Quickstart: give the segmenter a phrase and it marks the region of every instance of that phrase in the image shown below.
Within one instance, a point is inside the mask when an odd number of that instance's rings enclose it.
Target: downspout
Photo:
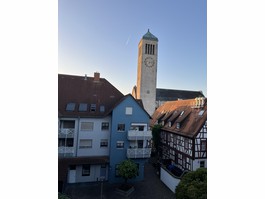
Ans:
[[[76,144],[75,157],[77,157],[78,144],[79,136],[79,128],[80,130],[79,125],[80,121],[80,117],[78,115],[78,117],[77,124],[78,122],[77,127],[77,134],[76,138],[77,136]]]

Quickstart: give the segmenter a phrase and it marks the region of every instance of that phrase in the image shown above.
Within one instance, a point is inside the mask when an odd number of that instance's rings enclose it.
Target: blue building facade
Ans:
[[[149,127],[150,116],[136,100],[129,94],[124,97],[115,107],[112,112],[111,132],[110,139],[110,156],[109,169],[109,182],[114,183],[118,183],[123,182],[123,178],[119,177],[117,168],[120,163],[126,159],[130,159],[136,163],[138,167],[138,174],[136,178],[129,180],[129,182],[144,180],[144,167],[146,162],[151,155],[151,142],[152,134]]]

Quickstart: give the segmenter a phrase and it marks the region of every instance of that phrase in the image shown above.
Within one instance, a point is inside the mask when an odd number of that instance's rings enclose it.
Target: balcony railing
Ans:
[[[152,132],[150,131],[143,131],[133,130],[129,130],[128,132],[127,139],[130,140],[151,140],[152,138]]]
[[[74,155],[74,151],[75,153],[74,148],[75,147],[68,147],[60,146],[62,147],[58,147],[58,156],[61,157],[73,157]]]
[[[58,137],[61,138],[67,138],[65,137],[70,138],[74,138],[75,130],[76,129],[59,129],[58,133]]]
[[[134,149],[127,149],[127,158],[150,158],[151,154],[151,148],[138,148]]]

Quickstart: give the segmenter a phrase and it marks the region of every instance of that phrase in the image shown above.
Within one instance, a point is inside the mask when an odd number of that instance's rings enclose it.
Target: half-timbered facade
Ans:
[[[179,171],[193,171],[200,167],[207,167],[207,100],[204,98],[196,98],[192,100],[183,100],[166,102],[166,103],[158,108],[153,115],[153,118],[151,122],[151,127],[157,124],[161,125],[160,139],[159,148],[159,157],[162,163],[166,167],[170,168],[171,170],[175,168],[176,172]]]

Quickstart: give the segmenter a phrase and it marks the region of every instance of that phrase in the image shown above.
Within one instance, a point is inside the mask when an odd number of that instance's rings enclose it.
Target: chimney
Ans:
[[[85,74],[85,76],[84,80],[87,80],[87,74]]]
[[[100,73],[98,72],[94,72],[94,81],[100,81]]]

